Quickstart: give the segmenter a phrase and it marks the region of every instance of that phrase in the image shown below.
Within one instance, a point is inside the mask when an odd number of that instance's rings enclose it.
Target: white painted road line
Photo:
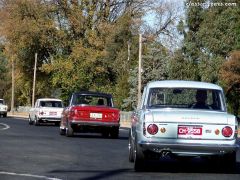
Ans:
[[[45,176],[36,175],[28,174],[20,174],[12,172],[8,172],[0,171],[0,174],[5,175],[18,176],[27,177],[31,177],[40,179],[49,180],[63,180],[58,178],[53,178]]]
[[[10,126],[6,125],[8,124],[0,123],[0,130],[5,130],[10,128]],[[3,127],[4,128],[1,127],[2,125]]]

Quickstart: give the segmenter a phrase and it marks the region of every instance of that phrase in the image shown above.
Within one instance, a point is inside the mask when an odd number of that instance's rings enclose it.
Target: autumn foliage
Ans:
[[[226,94],[229,101],[232,107],[234,114],[238,115],[238,111],[240,106],[240,51],[232,51],[234,52],[230,53],[229,57],[226,61],[222,66],[220,72],[220,77],[225,84],[226,90]]]

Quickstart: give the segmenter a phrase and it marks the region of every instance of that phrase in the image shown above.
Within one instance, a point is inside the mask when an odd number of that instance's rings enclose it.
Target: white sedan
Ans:
[[[34,107],[30,109],[29,114],[29,123],[30,125],[34,123],[35,125],[39,125],[40,123],[47,122],[51,122],[57,124],[59,124],[61,119],[61,117],[63,110],[63,104],[62,100],[53,98],[39,98],[41,99],[37,99]]]
[[[190,81],[178,81],[171,80],[167,81],[159,81],[147,83],[143,93],[141,106],[135,111],[132,117],[132,124],[129,137],[129,161],[134,163],[134,167],[136,171],[141,170],[144,166],[146,158],[159,158],[166,155],[173,157],[206,157],[220,163],[224,163],[231,167],[236,165],[236,153],[238,146],[236,142],[237,134],[237,121],[235,116],[227,113],[224,95],[222,88],[217,85],[209,83]]]

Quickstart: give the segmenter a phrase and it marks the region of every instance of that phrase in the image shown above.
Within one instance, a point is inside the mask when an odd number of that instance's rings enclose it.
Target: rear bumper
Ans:
[[[93,121],[95,122],[83,121],[72,121],[71,124],[71,126],[86,126],[101,127],[118,127],[121,125],[117,122],[99,122]]]
[[[235,144],[227,145],[229,144],[197,144],[175,143],[163,143],[155,142],[139,141],[138,143],[140,147],[143,151],[150,151],[158,153],[168,152],[176,155],[185,156],[195,156],[214,155],[219,155],[229,153],[236,151],[239,147],[239,145]]]
[[[3,114],[7,114],[7,111],[0,111],[0,114],[3,115]]]
[[[60,122],[61,120],[61,118],[49,117],[41,117],[40,116],[39,121],[43,121],[54,122]]]

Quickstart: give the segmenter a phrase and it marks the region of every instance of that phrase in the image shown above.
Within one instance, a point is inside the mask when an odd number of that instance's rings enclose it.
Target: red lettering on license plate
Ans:
[[[49,115],[57,115],[57,112],[49,112]]]
[[[178,135],[202,135],[202,127],[196,126],[178,126]]]

